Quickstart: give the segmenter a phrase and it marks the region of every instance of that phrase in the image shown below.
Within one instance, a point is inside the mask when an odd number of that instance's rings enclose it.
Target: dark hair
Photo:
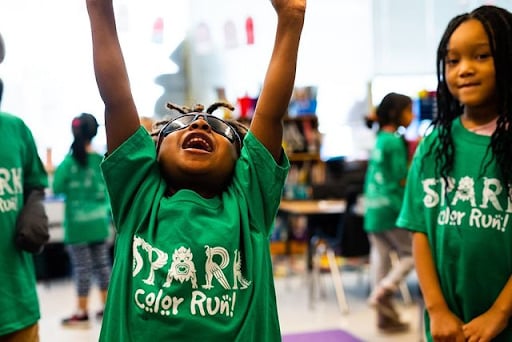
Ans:
[[[392,124],[399,126],[401,121],[401,115],[404,109],[412,103],[412,99],[408,96],[402,94],[391,92],[384,96],[376,110],[376,118],[365,117],[366,124],[370,129],[375,121],[379,124],[379,128],[385,125]]]
[[[497,121],[497,127],[491,138],[490,149],[493,154],[485,165],[485,169],[495,157],[505,185],[509,190],[512,179],[512,160],[510,156],[512,152],[512,67],[511,63],[512,57],[512,13],[502,8],[489,5],[485,5],[477,8],[471,12],[462,14],[455,17],[450,21],[439,43],[436,60],[438,85],[437,90],[437,115],[431,124],[438,129],[440,142],[428,152],[431,153],[434,149],[437,171],[445,180],[454,167],[454,144],[451,134],[451,122],[463,113],[463,108],[458,101],[450,92],[446,83],[445,74],[445,61],[449,41],[454,31],[464,22],[470,19],[475,19],[481,22],[489,39],[490,47],[494,61],[497,97],[497,110],[500,115]]]
[[[71,126],[74,139],[72,144],[70,148],[72,156],[81,166],[87,166],[87,156],[86,145],[91,142],[92,138],[96,136],[99,124],[93,115],[88,113],[83,113],[79,116],[74,118]]]

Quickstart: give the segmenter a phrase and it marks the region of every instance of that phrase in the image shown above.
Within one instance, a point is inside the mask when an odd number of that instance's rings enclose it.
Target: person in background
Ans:
[[[64,241],[68,248],[77,292],[77,307],[75,313],[71,316],[62,320],[63,325],[68,327],[89,326],[89,314],[88,299],[92,281],[95,275],[99,286],[102,303],[105,303],[111,272],[111,264],[108,239],[110,234],[110,209],[106,189],[101,172],[100,166],[103,156],[94,151],[91,145],[92,140],[97,134],[98,124],[94,116],[87,113],[83,113],[72,120],[71,127],[74,140],[68,154],[55,170],[53,181],[53,192],[57,195],[61,194],[65,196]],[[96,313],[97,318],[101,318],[103,314],[103,308]]]
[[[282,122],[287,110],[294,84],[299,43],[305,16],[306,0],[271,0],[277,15],[277,27],[273,51],[249,131],[242,130],[212,114],[217,108],[228,108],[224,103],[215,103],[206,110],[200,105],[190,108],[167,104],[171,109],[178,112],[160,130],[155,142],[141,125],[131,92],[127,73],[116,30],[112,0],[86,0],[91,25],[95,72],[100,94],[104,102],[108,154],[101,166],[109,192],[117,236],[114,269],[99,341],[281,341],[269,243],[289,164],[282,147]]]
[[[408,165],[408,153],[407,144],[404,138],[397,130],[401,127],[407,128],[413,119],[412,106],[412,99],[406,95],[395,93],[389,93],[384,97],[376,110],[375,118],[367,118],[367,125],[372,128],[374,119],[378,127],[375,145],[369,159],[364,188],[365,209],[364,220],[365,231],[369,234],[370,246],[370,262],[373,278],[373,289],[369,299],[370,304],[376,308],[377,314],[377,328],[383,332],[403,332],[409,330],[409,324],[401,321],[399,314],[393,302],[393,297],[398,289],[399,285],[408,275],[413,268],[411,232],[396,227],[395,223],[401,208]],[[392,264],[391,254],[393,251],[398,257],[398,262]]]
[[[0,187],[0,253],[0,277],[1,281],[0,294],[0,342],[15,342],[19,341],[34,342],[39,341],[39,331],[38,322],[40,318],[39,302],[36,287],[36,275],[32,254],[17,248],[14,242],[18,218],[27,210],[27,199],[35,195],[40,198],[44,198],[45,189],[48,185],[48,178],[41,160],[31,131],[21,119],[5,112],[0,112],[0,175],[2,181]],[[0,34],[0,63],[5,55],[5,47]],[[2,96],[3,84],[0,79],[0,100]]]
[[[397,224],[414,232],[413,237],[413,250],[416,269],[426,308],[425,324],[428,341],[479,341],[512,342],[512,222],[511,218],[512,188],[512,71],[510,60],[512,54],[512,13],[502,8],[486,5],[469,12],[455,16],[448,24],[441,38],[437,52],[437,115],[433,121],[433,131],[422,139],[413,160],[407,181],[404,203]]]

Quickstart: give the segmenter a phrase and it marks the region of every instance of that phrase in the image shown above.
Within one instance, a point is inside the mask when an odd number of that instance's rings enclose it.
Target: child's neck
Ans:
[[[397,130],[398,127],[396,125],[390,124],[386,124],[388,125],[383,125],[380,129],[381,131],[393,133]]]
[[[498,117],[496,117],[485,123],[479,124],[473,121],[465,121],[462,117],[462,123],[465,128],[470,131],[477,134],[490,136],[495,132]]]

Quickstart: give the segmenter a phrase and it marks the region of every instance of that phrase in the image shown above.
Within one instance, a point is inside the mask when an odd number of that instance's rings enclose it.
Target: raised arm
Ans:
[[[102,99],[105,105],[105,119],[107,143],[107,152],[112,152],[140,127],[139,119],[131,91],[128,76],[117,33],[113,8],[112,0],[86,0],[92,34],[94,67],[97,84]]]
[[[300,38],[304,21],[306,5],[306,0],[271,0],[277,15],[277,26],[274,46],[269,64],[250,128],[253,133],[271,153],[277,162],[280,157],[283,131],[282,120],[287,111],[295,80],[297,58]]]

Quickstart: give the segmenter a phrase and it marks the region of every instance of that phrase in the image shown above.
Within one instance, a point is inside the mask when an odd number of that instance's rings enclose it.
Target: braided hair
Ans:
[[[204,111],[204,106],[200,104],[196,104],[194,107],[180,106],[174,103],[168,102],[166,107],[170,110],[174,110],[182,114],[195,113]],[[239,136],[242,144],[243,144],[243,140],[248,131],[248,128],[237,120],[225,120],[236,132]],[[156,144],[160,130],[169,122],[176,116],[170,115],[169,117],[163,120],[158,121],[154,123],[153,128],[151,135]],[[211,114],[216,110],[222,107],[233,111],[234,107],[230,104],[226,102],[215,102],[207,108],[206,113]]]
[[[72,121],[72,132],[74,139],[71,145],[70,149],[72,157],[78,162],[78,164],[84,167],[87,166],[87,152],[86,147],[96,135],[99,126],[97,121],[93,115],[88,113],[83,113],[79,116],[75,117]]]
[[[495,158],[505,185],[509,191],[512,180],[512,160],[510,156],[512,152],[512,67],[511,63],[512,57],[512,13],[502,8],[489,5],[483,5],[470,12],[456,16],[450,21],[439,43],[436,60],[438,85],[437,90],[437,100],[438,112],[431,125],[438,129],[440,142],[428,152],[434,153],[437,170],[442,177],[446,180],[454,165],[454,144],[451,132],[451,122],[463,113],[463,107],[455,97],[449,91],[445,77],[445,60],[447,53],[449,41],[454,31],[464,22],[471,19],[475,19],[481,22],[489,39],[490,47],[494,61],[497,97],[497,110],[500,115],[497,120],[497,127],[491,137],[489,149],[492,154],[484,168]]]

